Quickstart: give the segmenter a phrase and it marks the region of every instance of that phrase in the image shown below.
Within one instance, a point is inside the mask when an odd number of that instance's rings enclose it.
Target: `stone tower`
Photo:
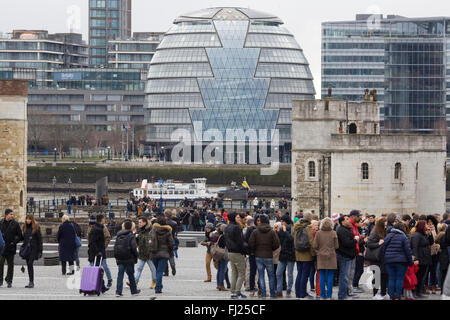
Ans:
[[[294,199],[292,205],[293,215],[297,210],[302,209],[306,212],[314,210],[322,218],[330,215],[331,181],[331,154],[333,149],[332,136],[342,134],[380,134],[378,103],[374,102],[351,103],[330,98],[324,100],[300,101],[293,101],[292,118],[292,195]]]
[[[9,208],[14,211],[16,218],[19,222],[24,222],[26,213],[27,173],[27,109],[28,81],[22,80],[0,80],[0,175],[1,179],[0,184],[0,217],[3,217],[5,209]]]

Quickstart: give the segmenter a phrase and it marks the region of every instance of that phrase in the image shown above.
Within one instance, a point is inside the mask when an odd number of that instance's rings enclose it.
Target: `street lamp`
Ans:
[[[55,191],[56,183],[57,181],[55,175],[52,180],[53,186],[54,199],[53,200],[54,211],[56,211],[56,189]]]
[[[108,160],[111,160],[110,156],[110,152],[111,148],[110,146],[107,147],[108,151]]]
[[[54,162],[56,162],[56,153],[57,149],[55,147],[54,149]]]
[[[71,186],[72,182],[70,178],[69,178],[68,182],[69,192],[69,197],[68,210],[68,214],[71,214]]]

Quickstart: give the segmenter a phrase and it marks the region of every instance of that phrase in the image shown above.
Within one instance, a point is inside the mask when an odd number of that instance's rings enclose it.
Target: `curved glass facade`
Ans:
[[[219,130],[226,139],[226,129],[242,129],[269,130],[280,129],[280,147],[282,161],[290,161],[290,112],[293,99],[314,99],[315,92],[308,63],[299,45],[286,28],[282,27],[283,22],[272,15],[248,9],[234,8],[211,8],[180,16],[176,19],[172,28],[166,33],[153,58],[149,71],[146,92],[147,142],[155,149],[170,149],[170,133],[178,128],[189,128],[197,140],[202,140],[203,133],[210,129]],[[201,123],[201,131],[194,130],[194,123]],[[184,124],[177,127],[174,123]]]

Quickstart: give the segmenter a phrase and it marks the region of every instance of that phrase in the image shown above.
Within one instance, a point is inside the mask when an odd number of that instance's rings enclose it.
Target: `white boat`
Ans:
[[[172,180],[161,181],[154,183],[148,183],[148,179],[144,179],[141,184],[140,188],[133,189],[133,196],[140,198],[147,197],[151,199],[176,200],[182,200],[186,198],[190,200],[196,200],[208,198],[217,198],[218,194],[217,192],[210,192],[206,187],[207,178],[197,178],[193,179],[193,183],[176,183]]]

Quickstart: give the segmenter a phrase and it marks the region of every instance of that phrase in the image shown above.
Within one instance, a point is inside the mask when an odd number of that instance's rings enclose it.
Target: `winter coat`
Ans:
[[[251,233],[249,240],[249,246],[250,250],[254,255],[257,258],[273,259],[273,253],[280,245],[280,241],[275,231],[271,228],[269,224],[261,224],[255,228],[257,229]]]
[[[278,238],[280,239],[281,249],[279,257],[279,261],[286,262],[295,262],[295,254],[294,239],[291,233],[287,231],[280,230],[277,234],[278,234]]]
[[[403,284],[403,288],[406,290],[414,290],[417,284],[418,284],[418,280],[416,274],[418,272],[419,268],[417,265],[413,265],[408,267],[407,272],[404,279]]]
[[[31,261],[38,260],[42,256],[43,250],[43,242],[41,232],[39,226],[37,230],[33,235],[32,231],[32,227],[31,225],[27,225],[24,235],[24,240],[22,246],[26,246],[30,245],[31,252],[29,260]]]
[[[355,240],[351,230],[351,228],[342,225],[337,228],[337,233],[339,244],[339,248],[335,251],[342,256],[348,259],[354,259],[356,256],[356,245],[357,241]]]
[[[228,225],[227,225],[224,231],[224,235],[225,239],[226,247],[230,253],[236,253],[245,254],[246,250],[244,244],[244,237],[241,228],[234,222],[232,222]]]
[[[139,250],[138,259],[139,259],[143,261],[147,261],[152,259],[152,254],[150,244],[150,238],[151,224],[147,222],[147,225],[139,230],[137,240],[138,252]]]
[[[105,241],[105,236],[104,229],[107,229],[103,225],[99,223],[95,223],[91,229],[88,235],[88,262],[94,262],[96,257],[101,255],[104,258],[106,258]]]
[[[414,261],[418,260],[419,261],[419,265],[425,266],[426,265],[430,266],[432,263],[430,244],[429,238],[425,235],[419,232],[415,232],[412,237],[411,240],[412,253],[414,257]]]
[[[192,220],[191,224],[195,227],[200,227],[200,216],[196,214],[193,214],[192,216]]]
[[[75,247],[75,238],[76,234],[74,226],[70,221],[66,221],[60,225],[59,229],[57,233],[57,240],[59,244],[59,257],[60,261],[70,262],[74,261],[76,245]]]
[[[295,250],[296,260],[297,261],[304,262],[308,262],[313,261],[313,256],[315,256],[315,253],[313,247],[313,238],[311,224],[308,220],[302,218],[302,219],[298,220],[296,224],[294,226],[294,248],[295,246],[296,238],[300,228],[306,228],[307,233],[308,235],[310,247],[308,251],[299,251]]]
[[[383,263],[386,264],[399,263],[406,264],[409,266],[413,265],[411,249],[407,238],[404,232],[396,228],[392,228],[390,233],[387,235],[381,248],[381,255]]]
[[[447,242],[446,244],[445,234],[446,233],[442,232],[437,236],[437,241],[440,245],[439,259],[440,265],[440,270],[442,271],[447,270],[450,262],[449,260],[448,247]]]
[[[155,222],[152,232],[156,232],[158,247],[156,253],[153,253],[153,259],[157,259],[162,258],[169,259],[173,251],[174,245],[174,241],[172,235],[172,228],[168,225],[161,225]]]
[[[169,225],[172,229],[172,237],[175,238],[177,237],[177,230],[178,226],[177,222],[171,219],[166,219],[166,224]]]
[[[118,244],[117,239],[122,236],[125,236],[126,238],[123,243],[127,244],[127,246],[129,249],[128,255],[124,257],[123,256],[120,260],[116,258],[115,256],[117,265],[124,264],[122,265],[136,264],[137,262],[138,254],[137,249],[136,238],[134,234],[131,230],[121,230],[121,231],[117,233],[116,241],[115,246],[119,245]]]
[[[378,234],[375,229],[373,229],[368,237],[367,248],[373,251],[374,250],[378,250],[379,247],[380,249],[382,245],[379,244],[380,239],[381,240]],[[379,261],[370,261],[370,264],[380,266],[381,264],[381,260],[377,260]]]
[[[332,230],[332,222],[329,220],[324,220],[319,231],[317,232],[313,242],[313,247],[316,253],[317,257],[317,270],[337,270],[337,265],[336,250],[339,246],[338,238],[336,232]]]
[[[2,254],[5,246],[5,242],[3,238],[2,232],[0,230],[0,255]]]
[[[3,219],[0,224],[0,229],[2,233],[5,244],[4,253],[3,251],[3,256],[8,256],[15,255],[17,250],[17,243],[23,240],[23,235],[18,222],[14,220],[9,221],[9,222]]]
[[[247,243],[249,242],[250,236],[253,231],[256,230],[256,226],[250,226],[252,227],[247,227],[244,237],[244,241]]]

